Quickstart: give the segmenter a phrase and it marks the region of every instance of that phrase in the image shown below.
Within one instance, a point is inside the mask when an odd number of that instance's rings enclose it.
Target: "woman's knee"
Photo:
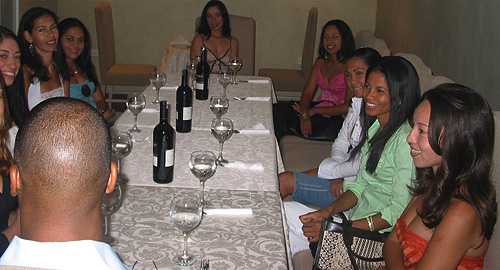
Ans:
[[[282,197],[285,197],[290,195],[293,193],[295,185],[295,176],[293,172],[286,171],[278,175],[279,184],[280,186],[280,190]]]

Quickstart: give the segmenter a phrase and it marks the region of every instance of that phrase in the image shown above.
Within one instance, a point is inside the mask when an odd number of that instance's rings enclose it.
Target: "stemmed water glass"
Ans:
[[[118,173],[117,182],[124,184],[130,181],[125,176],[121,174],[121,159],[127,156],[132,150],[133,144],[132,140],[132,136],[128,132],[124,131],[112,131],[112,155],[116,158],[117,164]]]
[[[194,151],[191,155],[189,162],[189,167],[194,176],[200,180],[201,186],[201,195],[200,200],[203,207],[209,204],[204,198],[204,187],[206,180],[210,178],[215,174],[217,167],[216,158],[213,152],[209,151]]]
[[[146,99],[144,95],[136,93],[134,93],[128,98],[127,103],[127,108],[131,111],[134,116],[134,124],[133,128],[128,131],[131,133],[139,133],[142,131],[137,128],[137,115],[141,112],[143,111],[146,106]]]
[[[224,118],[219,119],[215,118],[212,120],[211,129],[212,134],[219,142],[219,156],[217,159],[217,165],[222,166],[223,166],[223,163],[228,163],[228,160],[224,159],[223,156],[223,146],[224,142],[230,138],[232,136],[233,132],[233,123],[230,119]]]
[[[123,201],[123,196],[121,187],[119,183],[116,183],[113,191],[104,195],[102,203],[101,211],[104,217],[103,240],[103,242],[110,244],[108,245],[114,246],[118,244],[118,240],[110,235],[110,230],[109,217],[119,209]]]
[[[190,232],[200,223],[202,215],[202,206],[197,196],[189,195],[188,194],[176,197],[172,200],[170,211],[170,214],[172,221],[176,227],[182,231],[183,235],[184,242],[184,246],[182,254],[177,255],[173,258],[173,262],[181,266],[187,266],[193,264],[196,260],[195,256],[188,254],[188,247],[187,242]]]
[[[187,68],[189,72],[190,80],[190,86],[194,92],[195,89],[196,73],[196,70],[197,66],[200,61],[200,56],[195,56],[191,62],[187,64]]]
[[[151,104],[155,105],[159,105],[160,101],[159,98],[159,94],[160,88],[166,84],[166,75],[164,72],[158,71],[154,71],[151,73],[150,80],[150,81],[155,88],[156,90],[156,99]]]
[[[226,97],[227,95],[227,91],[226,89],[227,87],[232,81],[231,75],[226,71],[220,71],[220,72],[217,77],[218,82],[223,86],[223,96]]]
[[[210,105],[209,105],[211,110],[215,115],[219,120],[227,111],[229,106],[229,100],[224,96],[212,96],[210,100]]]
[[[242,59],[238,57],[234,58],[231,58],[229,61],[229,68],[232,72],[233,76],[232,83],[236,85],[238,84],[237,80],[236,79],[237,72],[242,68]]]

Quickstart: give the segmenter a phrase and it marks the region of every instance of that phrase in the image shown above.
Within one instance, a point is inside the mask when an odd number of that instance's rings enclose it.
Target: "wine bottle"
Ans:
[[[206,48],[202,48],[201,59],[197,66],[196,79],[196,99],[199,100],[207,100],[209,95],[209,82],[210,68],[207,62],[207,53]]]
[[[174,160],[175,132],[168,121],[168,101],[160,101],[160,120],[159,124],[155,126],[153,133],[153,180],[157,183],[169,183],[173,181]]]
[[[182,133],[186,133],[191,131],[192,125],[192,106],[193,102],[192,97],[193,96],[191,88],[188,85],[188,70],[184,69],[182,72],[182,83],[178,88],[176,94],[176,131]]]

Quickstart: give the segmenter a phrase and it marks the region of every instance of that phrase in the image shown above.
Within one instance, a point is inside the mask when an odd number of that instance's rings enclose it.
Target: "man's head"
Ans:
[[[13,193],[19,192],[21,208],[21,213],[28,212],[30,217],[36,220],[41,219],[48,215],[53,220],[77,220],[96,215],[96,209],[100,209],[103,195],[105,191],[109,192],[113,189],[116,178],[116,166],[110,162],[111,152],[110,133],[101,115],[92,107],[85,103],[78,100],[67,98],[52,98],[41,103],[34,108],[19,130],[17,135],[14,156],[16,167],[11,170],[12,186]]]

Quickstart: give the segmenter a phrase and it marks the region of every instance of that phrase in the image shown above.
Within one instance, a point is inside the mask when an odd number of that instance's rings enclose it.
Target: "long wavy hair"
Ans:
[[[221,1],[217,0],[210,0],[205,6],[202,12],[200,22],[196,30],[198,34],[201,34],[207,37],[207,41],[211,36],[211,30],[208,24],[207,19],[207,13],[209,8],[215,6],[220,10],[223,19],[222,32],[223,37],[230,37],[231,35],[230,21],[229,14],[225,5]]]
[[[369,68],[366,77],[368,78],[371,73],[377,71],[383,73],[389,89],[390,101],[390,113],[389,120],[382,130],[368,141],[370,145],[366,167],[366,171],[373,174],[377,167],[379,160],[387,142],[400,127],[404,123],[412,119],[413,113],[419,102],[421,93],[418,74],[412,64],[404,58],[397,56],[388,56],[382,58],[378,65]],[[363,121],[363,129],[360,142],[353,150],[352,156],[358,154],[367,139],[368,130],[378,117],[365,114]],[[365,108],[365,101],[363,101],[362,111],[364,114]]]
[[[57,46],[57,52],[54,53],[54,58],[57,64],[60,68],[60,73],[62,77],[66,80],[70,80],[72,75],[74,76],[69,67],[66,60],[66,56],[61,44],[62,37],[70,28],[75,27],[82,29],[84,36],[84,47],[81,54],[76,58],[75,63],[79,71],[87,77],[89,81],[93,82],[96,86],[100,84],[99,83],[95,70],[95,66],[93,64],[91,60],[91,44],[90,35],[87,29],[83,23],[79,20],[75,18],[68,18],[63,20],[58,24],[59,36],[59,40]]]
[[[8,131],[13,125],[12,121],[10,117],[5,85],[3,76],[0,71],[0,79],[1,95],[3,106],[4,106],[3,111],[3,117],[0,117],[0,175],[6,175],[9,171],[14,162],[13,161],[12,155],[7,147]]]
[[[335,20],[331,20],[324,25],[321,32],[318,53],[318,57],[323,59],[327,57],[328,53],[325,48],[323,44],[323,38],[325,31],[328,26],[336,26],[341,36],[341,47],[336,55],[338,60],[341,62],[345,62],[349,58],[354,51],[355,46],[354,39],[352,32],[348,25],[344,21],[337,19],[333,19]]]
[[[428,228],[435,228],[443,219],[453,198],[467,202],[475,209],[481,222],[482,234],[486,239],[490,239],[497,219],[497,206],[495,189],[490,177],[492,167],[495,136],[495,126],[493,114],[488,103],[480,94],[469,88],[459,84],[442,84],[424,94],[421,100],[430,102],[431,110],[428,131],[428,140],[433,151],[442,157],[442,161],[435,174],[431,168],[420,169],[417,178],[416,186],[412,189],[413,195],[422,195],[430,190],[423,202],[422,210],[418,213]]]
[[[31,54],[29,47],[30,43],[25,39],[24,34],[25,31],[31,33],[34,27],[35,20],[43,16],[47,15],[53,18],[57,25],[57,17],[54,12],[44,8],[40,7],[34,7],[25,12],[21,19],[18,31],[18,40],[20,41],[21,57],[22,64],[26,64],[34,73],[30,76],[30,82],[34,83],[34,78],[37,78],[41,81],[48,81],[50,78],[48,72],[48,68],[43,65],[42,58],[35,49]]]
[[[20,68],[12,84],[4,87],[7,97],[11,102],[8,102],[8,107],[12,117],[15,123],[19,126],[29,113],[29,109],[26,100],[24,88],[24,81],[22,68]],[[0,44],[6,39],[13,39],[18,45],[20,48],[19,42],[17,37],[10,29],[0,26]]]

